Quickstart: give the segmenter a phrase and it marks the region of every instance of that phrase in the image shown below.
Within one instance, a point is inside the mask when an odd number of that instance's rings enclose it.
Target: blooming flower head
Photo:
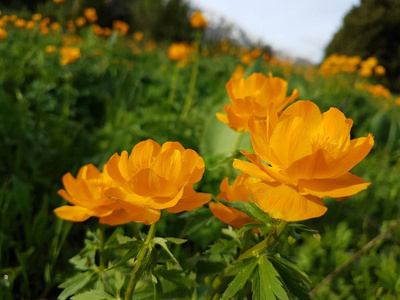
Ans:
[[[80,169],[76,178],[69,173],[65,174],[62,179],[64,188],[58,191],[58,194],[68,201],[72,206],[68,205],[62,206],[54,210],[57,216],[63,219],[76,222],[81,222],[86,220],[91,217],[100,217],[100,223],[112,225],[117,225],[130,222],[129,217],[116,201],[105,196],[104,192],[114,185],[112,180],[108,175],[105,168],[101,173],[94,165],[89,164],[84,166]]]
[[[81,27],[85,25],[86,23],[86,19],[83,17],[78,17],[75,22],[75,23],[77,27]]]
[[[217,198],[226,200],[230,202],[237,201],[241,201],[248,202],[249,197],[252,192],[250,186],[260,181],[260,180],[250,176],[246,174],[239,174],[235,179],[232,185],[230,186],[227,177],[222,181],[220,186],[221,192],[217,197]],[[245,214],[233,208],[224,205],[220,203],[210,203],[209,207],[211,211],[217,218],[223,222],[228,224],[235,228],[239,229],[243,227],[246,223],[257,222]]]
[[[129,26],[130,27],[128,23],[119,20],[115,20],[113,23],[113,29],[117,30],[121,36],[126,35],[129,30]]]
[[[193,184],[200,180],[205,168],[203,159],[193,150],[183,148],[179,142],[167,142],[161,146],[153,140],[146,140],[136,145],[129,156],[125,150],[120,155],[114,154],[106,164],[108,172],[118,187],[108,190],[106,194],[120,203],[129,215],[132,221],[144,223],[148,225],[158,221],[160,217],[160,211],[166,209],[173,214],[183,211],[190,211],[210,201],[212,195],[203,193],[196,193],[193,189]]]
[[[25,29],[30,30],[34,28],[36,23],[34,22],[36,21],[31,20],[29,21],[27,21],[25,25]]]
[[[143,38],[143,33],[139,31],[135,31],[137,32],[134,32],[133,37],[134,40],[137,41],[141,41]]]
[[[7,36],[8,35],[6,30],[5,29],[0,27],[0,39],[5,39]]]
[[[294,89],[291,95],[287,98],[287,82],[279,77],[272,77],[272,74],[269,74],[269,79],[260,73],[254,73],[246,79],[242,78],[233,78],[225,85],[231,102],[231,104],[226,104],[222,109],[228,114],[217,113],[216,116],[222,122],[228,124],[229,127],[238,132],[247,132],[249,129],[247,125],[248,120],[254,113],[257,119],[265,118],[272,102],[275,110],[279,112],[287,105],[296,99],[299,95],[297,89]]]
[[[377,65],[374,69],[375,74],[381,76],[385,75],[386,74],[386,70],[385,67],[384,67],[381,65]]]
[[[36,13],[32,15],[32,20],[35,21],[40,21],[42,19],[42,15],[38,13]]]
[[[202,28],[207,27],[207,23],[204,17],[200,11],[197,11],[193,13],[190,19],[191,26],[195,28]]]
[[[63,3],[66,1],[64,0],[53,0],[54,3]]]
[[[45,52],[49,54],[55,53],[56,49],[57,48],[53,45],[47,45],[45,48]]]
[[[187,44],[183,43],[174,43],[169,47],[168,52],[169,59],[174,60],[184,60],[188,57],[187,56],[191,51],[190,47]]]
[[[287,221],[297,221],[317,217],[323,215],[327,209],[323,204],[322,197],[343,198],[353,195],[366,188],[370,185],[361,178],[348,172],[368,154],[374,143],[372,134],[365,137],[350,140],[350,131],[353,121],[345,117],[342,112],[335,108],[321,114],[317,105],[309,101],[298,101],[285,109],[280,116],[271,109],[267,118],[263,120],[258,120],[253,116],[249,121],[252,143],[255,153],[242,152],[252,163],[235,160],[234,167],[263,181],[256,184],[252,200],[273,217]],[[262,160],[269,164],[264,164]]]
[[[26,20],[22,19],[19,19],[15,20],[15,27],[20,27],[18,28],[25,27],[26,23]]]
[[[60,65],[66,65],[72,62],[73,62],[81,56],[80,53],[80,48],[76,47],[72,47],[64,46],[60,48],[60,54],[61,56]]]
[[[84,11],[84,15],[87,20],[92,23],[97,21],[98,19],[97,13],[95,8],[86,8]]]

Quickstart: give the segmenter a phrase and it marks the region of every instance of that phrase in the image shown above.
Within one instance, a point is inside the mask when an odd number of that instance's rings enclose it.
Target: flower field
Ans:
[[[208,23],[199,11],[194,13],[191,22],[194,31],[193,42],[160,42],[116,19],[110,28],[97,25],[97,11],[90,7],[74,20],[53,21],[47,16],[1,12],[0,24],[0,299],[281,299],[399,299],[400,286],[400,98],[385,88],[385,69],[374,56],[364,60],[355,56],[332,55],[319,65],[296,65],[257,48],[244,48],[226,40],[206,44],[201,36]]]

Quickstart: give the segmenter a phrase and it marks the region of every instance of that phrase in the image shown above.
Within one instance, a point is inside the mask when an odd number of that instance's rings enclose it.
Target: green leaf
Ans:
[[[256,228],[259,229],[262,235],[266,235],[270,230],[272,226],[268,224],[256,223],[247,223],[238,231],[238,235],[242,237],[244,233],[250,230],[252,230]]]
[[[72,297],[71,296],[71,300],[115,300],[116,298],[109,294],[103,291],[97,290],[89,290],[91,291],[84,292]]]
[[[254,272],[252,285],[253,297],[254,300],[269,300],[276,299],[271,289],[265,288],[266,285],[261,285],[260,282],[260,277],[259,272]]]
[[[223,294],[220,300],[227,300],[234,296],[239,290],[241,290],[247,281],[257,264],[257,260],[253,260],[253,261],[243,268],[236,276],[231,282],[228,286],[228,287]]]
[[[77,292],[83,288],[89,283],[92,278],[95,272],[89,271],[81,273],[80,273],[68,279],[64,282],[59,285],[59,288],[63,288],[64,289],[60,295],[58,297],[59,300],[64,300],[73,295]]]
[[[282,279],[283,282],[290,293],[301,300],[311,300],[309,294],[311,282],[306,274],[297,267],[297,266],[283,258],[278,254],[273,255],[268,255],[268,260],[272,263]]]
[[[153,243],[160,245],[169,255],[174,261],[178,266],[179,264],[179,263],[176,259],[172,253],[169,249],[166,243],[168,241],[165,239],[160,237],[156,237],[153,239]]]
[[[130,248],[130,250],[125,254],[122,257],[117,263],[108,269],[109,270],[119,267],[124,264],[129,260],[132,258],[136,257],[141,249],[144,247],[144,243],[142,241],[138,241],[138,240],[134,242],[129,242],[125,244],[124,245],[124,246],[129,244]]]
[[[225,205],[233,208],[248,215],[251,218],[262,223],[262,224],[271,225],[273,222],[269,215],[260,209],[257,204],[256,204],[250,200],[249,201],[248,203],[243,201],[238,201],[230,202],[226,200],[222,199],[218,199],[218,201]]]
[[[266,256],[262,256],[259,260],[259,266],[260,286],[260,290],[264,293],[268,293],[272,292],[275,296],[282,300],[289,300],[288,296],[279,278],[279,274],[274,267],[269,261]]]
[[[248,265],[254,263],[254,261],[258,258],[254,257],[251,257],[251,258],[241,261],[234,263],[227,273],[226,271],[225,277],[226,276],[234,276],[238,274],[240,272]]]
[[[170,242],[175,244],[179,244],[177,245],[185,243],[188,240],[186,239],[176,238],[170,237],[166,237],[165,239]]]

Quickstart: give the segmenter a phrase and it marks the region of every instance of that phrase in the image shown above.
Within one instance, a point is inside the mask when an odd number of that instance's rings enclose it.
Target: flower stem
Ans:
[[[232,267],[234,263],[238,262],[257,255],[265,251],[269,248],[272,248],[277,243],[279,239],[286,229],[288,225],[288,223],[281,221],[275,230],[267,237],[261,242],[246,251],[242,254],[233,262],[224,269],[214,280],[204,300],[211,300],[220,299],[222,294],[228,283],[228,279],[225,275]]]
[[[186,118],[188,114],[192,104],[193,99],[193,95],[195,90],[196,81],[198,73],[199,59],[199,52],[198,54],[199,49],[197,44],[196,43],[197,46],[196,51],[195,62],[193,66],[190,80],[189,85],[189,90],[187,96],[186,95],[184,107],[182,111],[182,118]]]
[[[99,238],[99,265],[100,263],[99,267],[102,272],[105,268],[104,248],[105,240],[105,227],[103,224],[99,224],[98,232]]]
[[[168,103],[171,105],[173,104],[175,96],[177,86],[179,75],[180,69],[179,62],[178,62],[175,67],[175,71],[171,79],[171,83],[169,95],[168,99]]]
[[[132,298],[133,292],[137,282],[140,277],[139,271],[141,264],[143,260],[149,252],[150,248],[150,244],[153,239],[155,235],[157,224],[157,222],[152,224],[150,228],[145,242],[140,252],[131,275],[125,295],[125,300],[131,300]]]

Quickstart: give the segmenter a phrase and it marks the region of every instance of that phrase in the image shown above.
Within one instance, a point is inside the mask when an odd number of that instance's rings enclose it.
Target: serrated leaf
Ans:
[[[259,260],[259,268],[260,284],[260,288],[263,292],[267,292],[267,290],[271,291],[275,296],[282,300],[289,300],[288,296],[279,278],[279,274],[274,267],[269,261],[266,256],[262,256]]]
[[[133,242],[129,242],[124,245],[130,244],[129,245],[131,246],[129,251],[124,255],[122,257],[117,263],[109,268],[107,269],[109,270],[119,267],[124,264],[129,260],[132,258],[136,257],[141,249],[144,247],[144,243],[140,241],[137,241]]]
[[[59,300],[64,300],[73,295],[77,292],[83,288],[89,283],[91,279],[94,274],[94,272],[88,271],[86,272],[80,273],[68,279],[64,282],[59,285],[59,288],[63,288],[64,289],[58,297]]]
[[[261,235],[266,235],[270,230],[272,226],[270,225],[259,223],[247,223],[238,231],[238,235],[241,236],[246,232],[250,230],[252,230],[256,228],[260,230]]]
[[[163,238],[159,237],[155,237],[153,240],[153,243],[160,245],[168,254],[174,261],[178,266],[179,264],[179,263],[176,259],[172,253],[169,249],[166,242],[167,242],[167,240]]]
[[[165,239],[170,242],[175,244],[179,244],[177,245],[185,243],[188,240],[186,239],[176,238],[170,237],[166,237]]]
[[[257,264],[257,260],[253,260],[253,261],[243,268],[241,272],[238,273],[228,286],[228,287],[223,294],[220,300],[227,300],[234,296],[239,290],[241,290],[247,281]]]
[[[116,298],[109,294],[103,291],[97,290],[89,290],[91,291],[84,292],[72,297],[71,296],[71,300],[115,300]]]
[[[269,255],[268,258],[278,272],[283,282],[290,293],[301,300],[311,300],[309,294],[311,282],[306,274],[297,267],[297,266],[276,254],[277,255]]]
[[[254,272],[252,286],[253,295],[252,295],[254,300],[270,300],[275,299],[275,297],[271,289],[265,289],[265,285],[261,285],[260,282],[260,277],[259,272]]]
[[[234,276],[238,274],[240,272],[248,265],[254,263],[254,262],[256,259],[257,258],[253,257],[252,258],[237,262],[231,265],[233,266],[229,269],[229,271],[224,275],[229,276]]]

